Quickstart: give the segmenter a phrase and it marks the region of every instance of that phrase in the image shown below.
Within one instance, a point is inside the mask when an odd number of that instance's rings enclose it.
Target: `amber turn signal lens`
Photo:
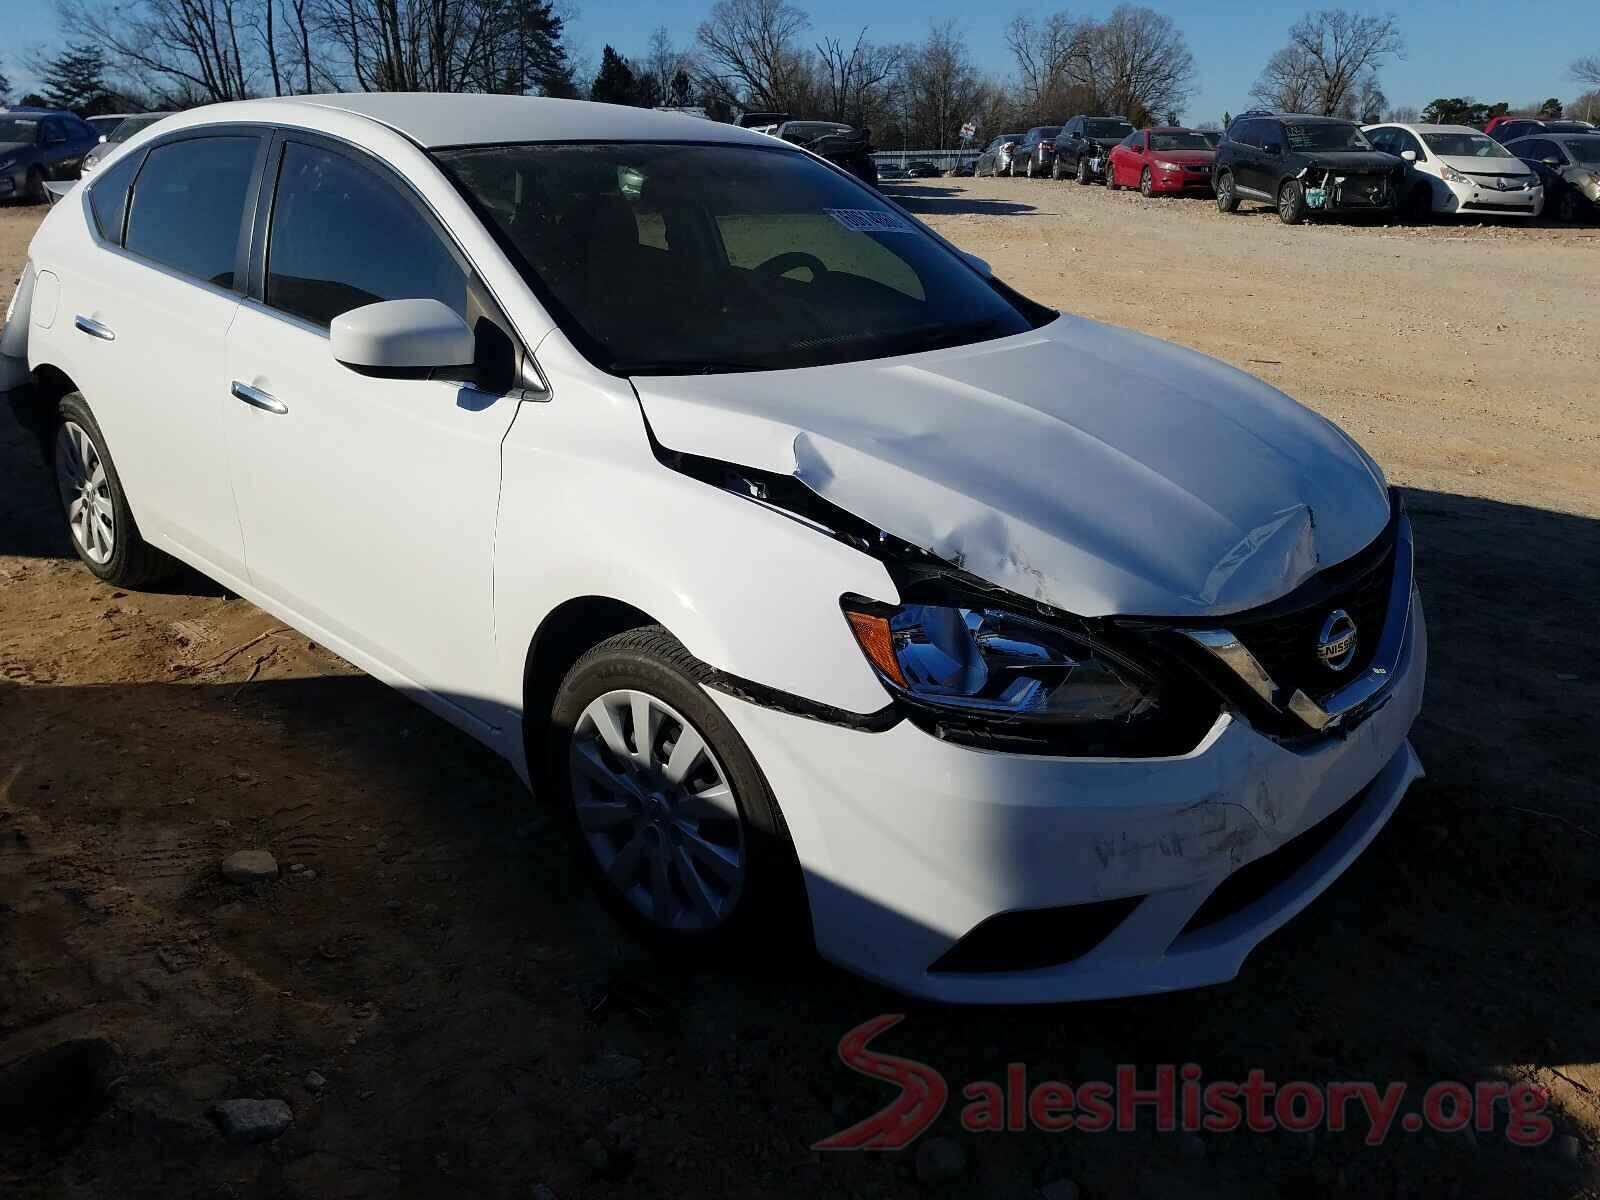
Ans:
[[[893,649],[892,635],[888,619],[884,616],[847,610],[845,614],[857,640],[869,660],[885,676],[901,688],[907,687]]]

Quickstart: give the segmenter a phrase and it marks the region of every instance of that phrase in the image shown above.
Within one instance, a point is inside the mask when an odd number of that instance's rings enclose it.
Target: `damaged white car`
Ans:
[[[1421,768],[1406,738],[1422,699],[1426,646],[1406,512],[1375,464],[1339,429],[1249,375],[1175,346],[1033,304],[872,189],[799,149],[729,126],[628,108],[493,96],[344,95],[235,103],[176,115],[118,148],[46,218],[0,345],[0,383],[49,454],[77,552],[97,576],[131,586],[183,559],[483,740],[569,817],[574,843],[615,913],[669,953],[795,953],[812,942],[826,958],[908,992],[957,1002],[1046,1001],[1178,989],[1232,978],[1251,949],[1328,886],[1376,836]]]

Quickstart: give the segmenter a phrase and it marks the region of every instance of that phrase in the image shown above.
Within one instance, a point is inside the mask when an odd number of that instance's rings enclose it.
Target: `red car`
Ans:
[[[1182,193],[1211,194],[1214,149],[1201,131],[1183,128],[1161,127],[1135,131],[1111,150],[1106,181],[1112,190],[1122,187],[1137,187],[1146,196],[1162,193]]]

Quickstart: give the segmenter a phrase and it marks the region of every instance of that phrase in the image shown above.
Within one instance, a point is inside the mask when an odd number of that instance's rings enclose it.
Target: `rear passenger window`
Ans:
[[[95,222],[102,238],[121,245],[123,220],[129,185],[144,155],[136,152],[124,156],[113,166],[96,176],[89,188],[89,198]]]
[[[363,305],[395,299],[433,298],[467,318],[468,275],[429,223],[390,181],[344,155],[292,141],[285,146],[270,225],[265,300],[269,306],[326,327],[335,316]]]
[[[242,217],[259,142],[258,138],[243,136],[189,138],[150,149],[133,187],[125,244],[127,249],[184,274],[221,287],[232,287]]]

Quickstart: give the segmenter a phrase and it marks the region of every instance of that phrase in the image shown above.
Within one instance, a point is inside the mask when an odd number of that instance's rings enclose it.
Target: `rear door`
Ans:
[[[321,630],[334,646],[397,686],[419,685],[447,717],[466,714],[491,727],[501,720],[482,694],[493,644],[492,579],[501,441],[518,407],[512,389],[518,364],[509,327],[431,212],[390,168],[354,149],[305,133],[283,132],[269,157],[252,257],[252,287],[227,338],[228,424],[250,581],[261,592]],[[345,367],[331,356],[328,329],[333,317],[371,302],[435,298],[463,316],[479,335],[479,370],[472,377],[382,377]]]
[[[1235,159],[1236,184],[1257,194],[1270,197],[1274,195],[1272,173],[1268,168],[1268,160],[1263,148],[1268,138],[1275,138],[1281,145],[1282,137],[1276,123],[1260,119],[1250,119],[1240,123],[1241,127],[1234,137],[1238,147]]]
[[[73,280],[66,294],[80,350],[74,373],[106,436],[143,534],[155,544],[177,550],[221,576],[243,576],[243,551],[223,437],[226,392],[222,361],[224,339],[238,305],[244,265],[242,231],[247,230],[259,161],[268,139],[262,131],[236,127],[210,127],[164,141],[125,159],[87,186],[98,239],[91,278]]]

